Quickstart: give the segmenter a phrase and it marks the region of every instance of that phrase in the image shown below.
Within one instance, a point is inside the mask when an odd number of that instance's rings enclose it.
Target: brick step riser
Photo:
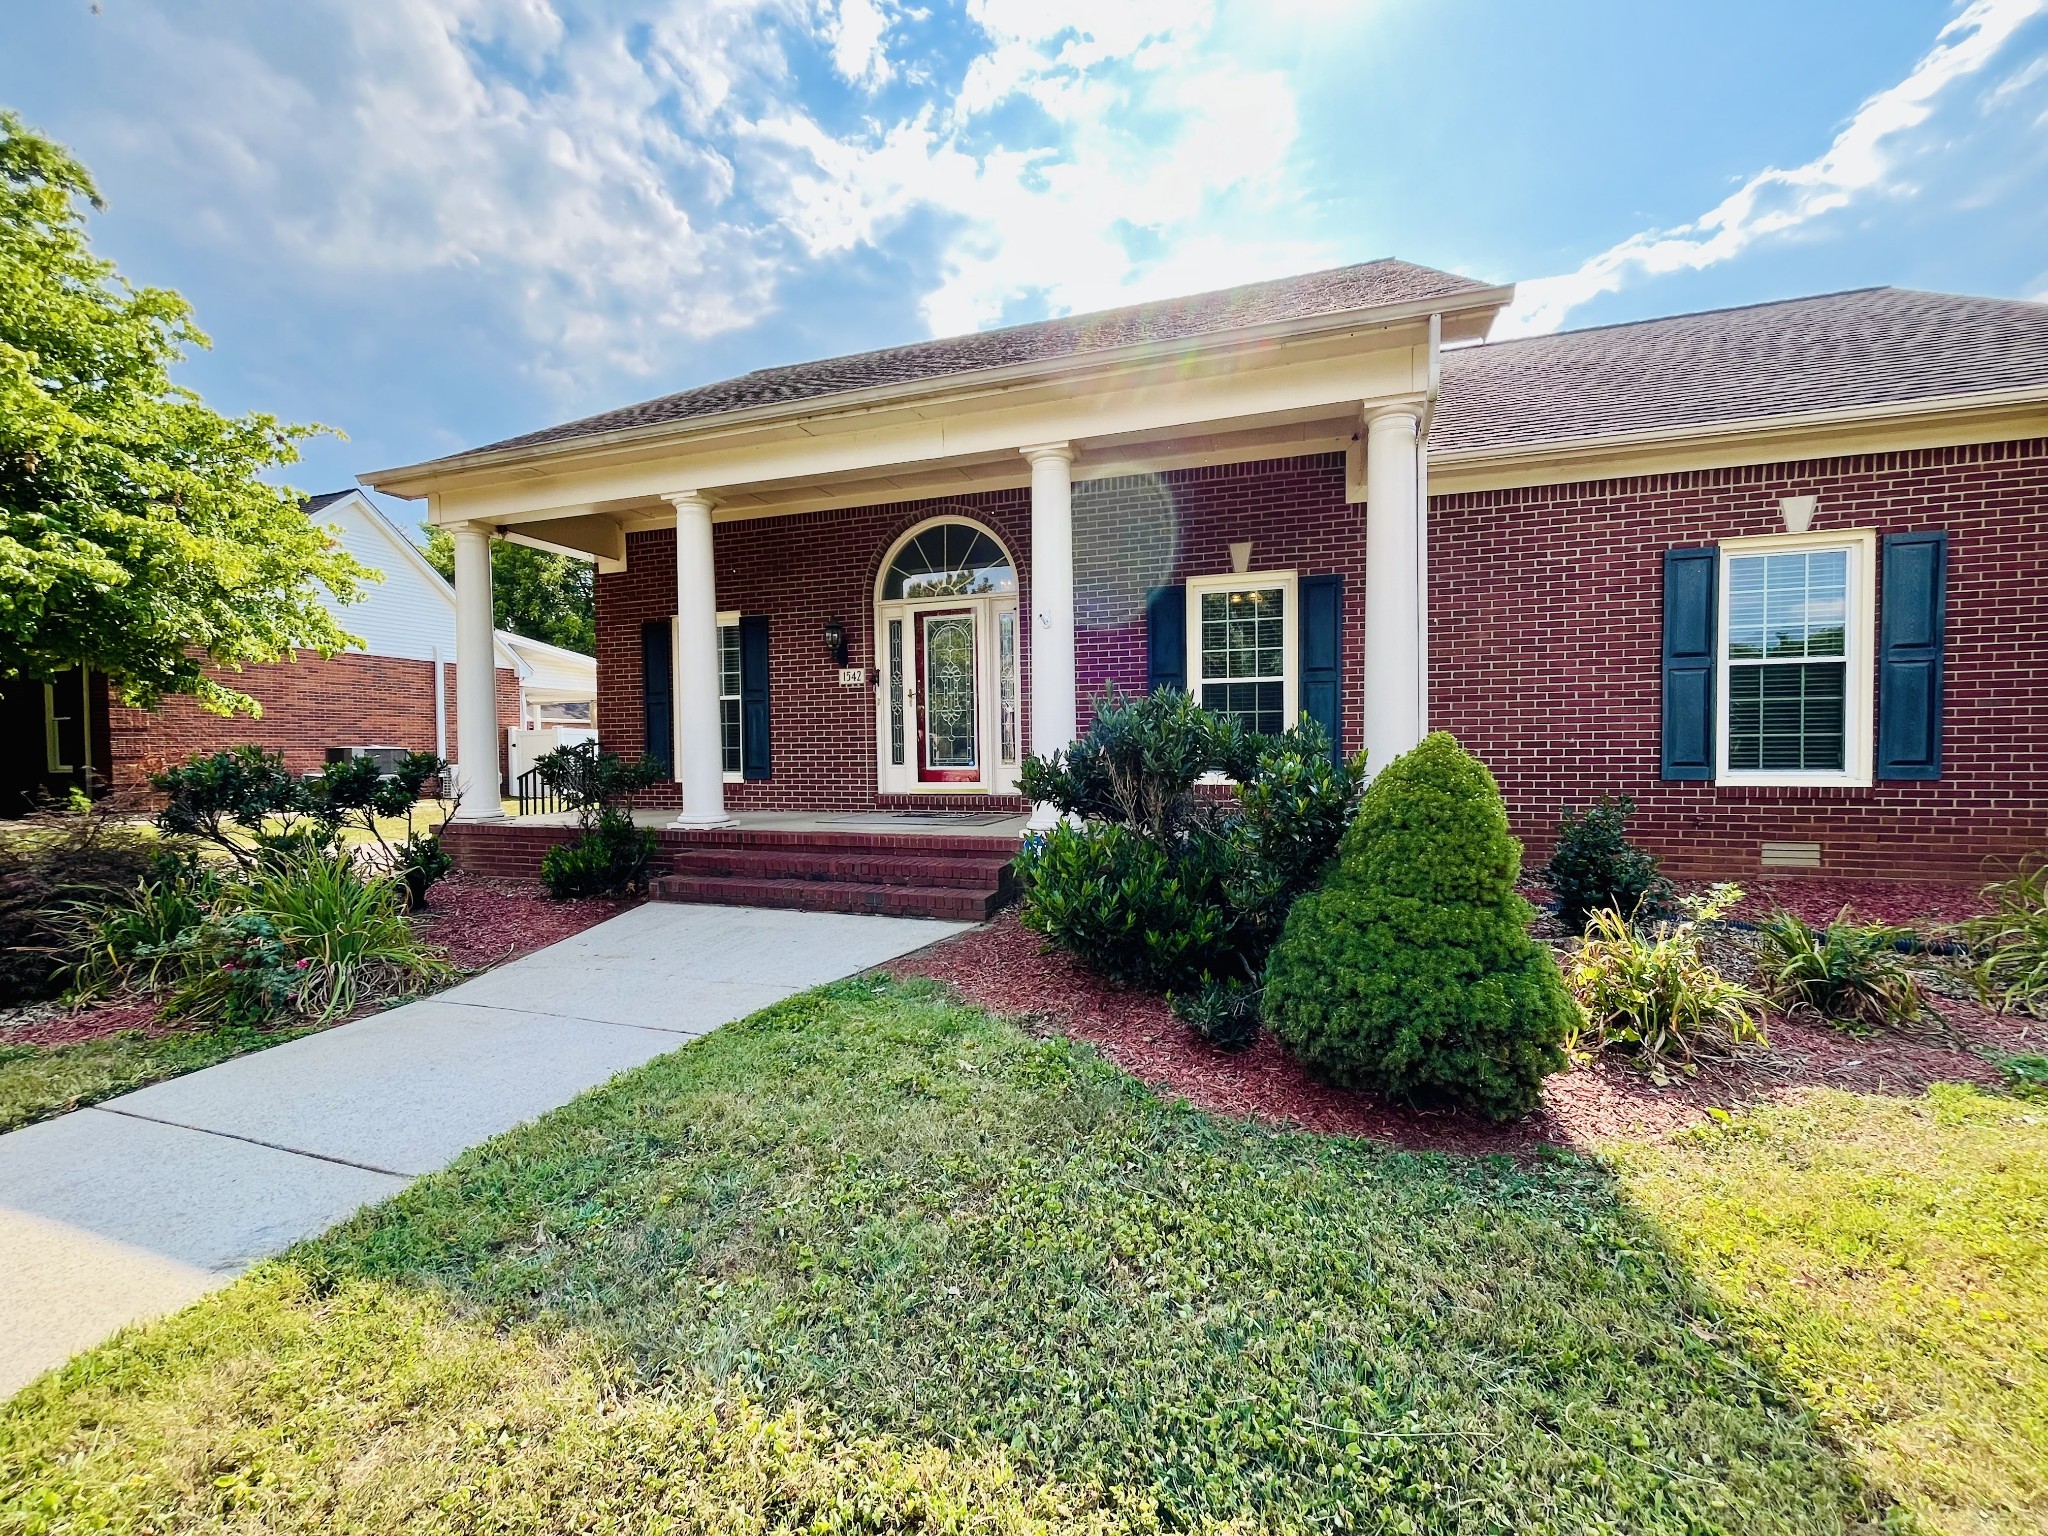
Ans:
[[[651,893],[655,900],[685,903],[747,906],[976,921],[986,920],[999,906],[997,894],[944,889],[869,886],[842,882],[727,880],[668,875],[653,882]]]
[[[684,850],[674,856],[672,874],[711,878],[769,879],[887,885],[946,886],[992,892],[1006,889],[1010,879],[1008,864],[987,860],[809,854],[796,851]]]
[[[1006,860],[1015,856],[1019,846],[1017,838],[958,834],[932,835],[901,833],[841,833],[817,831],[775,831],[736,829],[688,830],[664,829],[658,834],[663,847],[679,855],[687,851],[716,848],[725,849],[827,851],[904,854],[928,857],[969,857]]]

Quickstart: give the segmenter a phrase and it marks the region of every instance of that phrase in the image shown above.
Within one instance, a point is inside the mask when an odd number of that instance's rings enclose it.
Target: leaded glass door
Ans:
[[[917,612],[916,623],[919,686],[917,701],[918,777],[926,782],[978,782],[982,773],[977,608]]]

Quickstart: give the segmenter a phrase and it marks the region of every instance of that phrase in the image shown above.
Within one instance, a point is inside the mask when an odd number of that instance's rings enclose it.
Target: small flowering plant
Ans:
[[[176,952],[184,978],[166,1011],[171,1015],[214,1019],[232,1027],[263,1028],[294,1009],[309,966],[307,958],[294,958],[274,924],[265,916],[249,911],[211,916],[163,949]]]

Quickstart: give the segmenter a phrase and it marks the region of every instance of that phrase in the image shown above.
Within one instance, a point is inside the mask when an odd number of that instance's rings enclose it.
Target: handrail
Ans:
[[[550,814],[570,809],[568,797],[556,786],[548,783],[537,768],[530,768],[517,776],[515,784],[519,815]]]

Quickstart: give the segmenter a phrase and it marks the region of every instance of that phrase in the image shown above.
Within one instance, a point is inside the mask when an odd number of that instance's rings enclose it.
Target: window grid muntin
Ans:
[[[1849,627],[1854,599],[1851,546],[1729,554],[1724,562],[1725,766],[1728,772],[1750,774],[1842,774],[1849,768],[1851,715]]]
[[[1017,575],[1009,556],[991,535],[969,524],[955,521],[936,524],[919,532],[898,550],[884,578],[882,601],[895,601],[1015,592]]]
[[[741,688],[740,633],[737,622],[719,624],[722,770],[727,774],[740,774],[743,770]]]
[[[1245,729],[1273,735],[1286,730],[1285,691],[1286,667],[1286,588],[1281,584],[1234,587],[1200,592],[1198,615],[1199,698],[1204,709],[1237,719]]]

